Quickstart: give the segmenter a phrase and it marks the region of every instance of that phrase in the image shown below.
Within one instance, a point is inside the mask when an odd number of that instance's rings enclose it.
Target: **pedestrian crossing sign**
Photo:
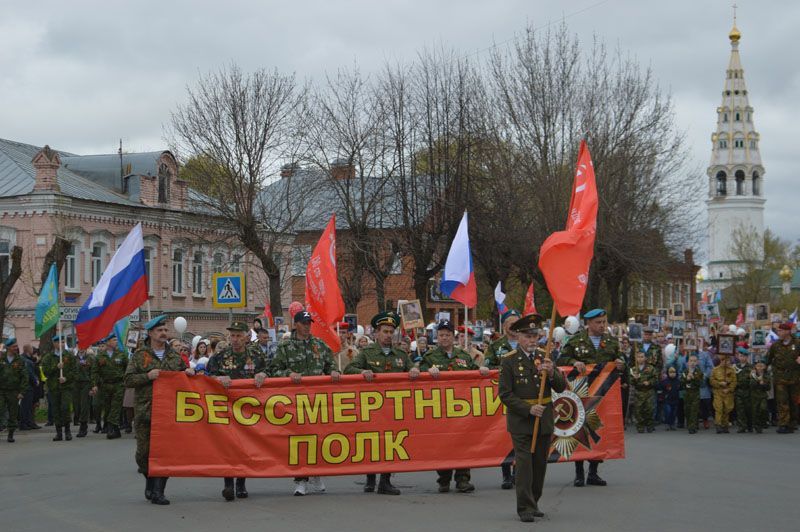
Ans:
[[[222,273],[214,273],[212,278],[213,296],[212,304],[216,308],[240,308],[246,306],[246,287],[244,274],[240,272],[224,272]]]

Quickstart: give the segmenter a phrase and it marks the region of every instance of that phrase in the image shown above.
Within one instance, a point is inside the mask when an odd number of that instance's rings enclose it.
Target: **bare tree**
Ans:
[[[7,272],[5,271],[5,265],[3,265],[4,270],[0,272],[0,332],[4,331],[4,324],[7,312],[7,307],[10,295],[16,283],[19,279],[22,273],[22,263],[23,249],[19,246],[14,246],[11,251],[10,256],[10,261]]]

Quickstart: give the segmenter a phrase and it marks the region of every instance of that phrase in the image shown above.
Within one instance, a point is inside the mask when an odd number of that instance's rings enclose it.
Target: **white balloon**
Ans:
[[[365,331],[364,332],[364,328],[362,325],[358,325],[357,328],[357,334],[362,335],[363,335]]]
[[[664,353],[667,358],[672,358],[676,352],[676,348],[675,344],[671,343],[667,345],[666,345],[664,349]]]
[[[175,331],[179,334],[183,334],[186,330],[188,325],[186,319],[183,317],[177,317],[174,321],[174,327]]]
[[[746,334],[746,333],[745,329],[741,327],[736,330],[736,335],[738,336],[742,336]]]
[[[555,342],[559,343],[563,342],[566,336],[566,330],[562,327],[559,326],[554,329],[553,337]]]
[[[729,326],[729,332],[735,334],[737,330],[737,326],[733,324],[732,324],[730,325]]]
[[[578,330],[580,325],[578,319],[574,316],[568,316],[565,321],[564,326],[566,331],[570,334],[575,334]]]

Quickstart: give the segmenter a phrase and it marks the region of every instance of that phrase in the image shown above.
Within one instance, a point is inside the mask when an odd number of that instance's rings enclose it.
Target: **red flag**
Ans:
[[[598,206],[598,197],[594,171],[589,151],[586,142],[581,140],[566,230],[552,233],[541,246],[538,266],[543,274],[557,310],[561,316],[576,315],[580,310],[588,283],[588,273],[593,254]]]
[[[312,254],[307,267],[305,289],[306,309],[312,316],[313,322],[311,328],[311,333],[324,341],[335,353],[341,349],[340,341],[335,329],[337,323],[342,319],[345,309],[337,279],[335,229],[335,213],[328,224]]]
[[[740,307],[738,314],[736,318],[735,323],[737,326],[741,326],[745,321],[743,313]]]
[[[524,315],[532,314],[537,312],[536,310],[534,296],[534,284],[532,281],[526,294],[525,303],[523,314]]]
[[[274,319],[269,302],[269,300],[265,300],[265,307],[264,311],[263,316],[267,318],[267,328],[272,327],[274,323]]]

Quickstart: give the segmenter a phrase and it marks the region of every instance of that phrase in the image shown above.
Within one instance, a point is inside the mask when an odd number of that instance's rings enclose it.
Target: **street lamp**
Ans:
[[[782,292],[785,296],[791,293],[791,282],[793,278],[793,271],[788,265],[784,265],[782,269],[780,270],[779,275],[782,281]]]

